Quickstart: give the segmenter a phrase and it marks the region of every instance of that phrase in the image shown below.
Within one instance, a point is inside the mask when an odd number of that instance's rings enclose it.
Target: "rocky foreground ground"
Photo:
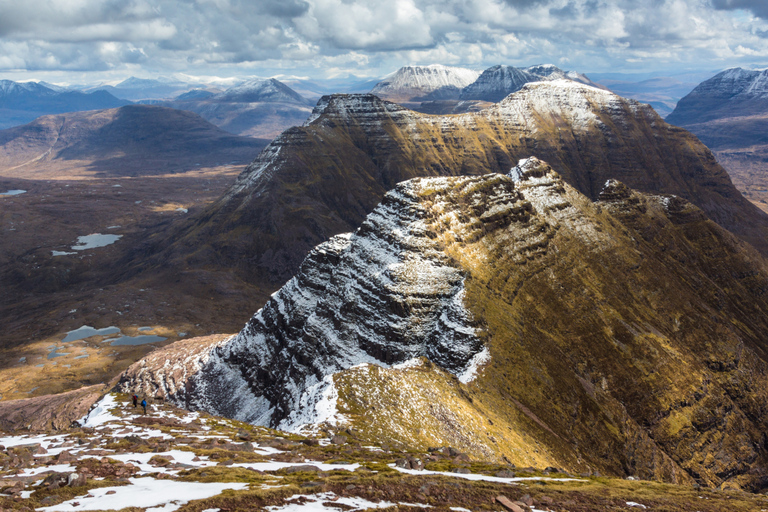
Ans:
[[[0,436],[0,510],[31,511],[123,510],[228,512],[237,510],[306,511],[347,511],[371,509],[408,510],[430,509],[460,512],[485,510],[538,511],[654,510],[659,511],[751,511],[768,509],[768,498],[757,494],[661,484],[647,481],[611,479],[595,475],[569,475],[552,468],[524,468],[488,464],[472,460],[450,447],[435,447],[422,454],[383,442],[372,445],[359,442],[354,431],[338,431],[331,426],[317,428],[303,437],[154,403],[145,415],[131,404],[128,395],[110,394],[100,400],[78,426],[56,432]]]

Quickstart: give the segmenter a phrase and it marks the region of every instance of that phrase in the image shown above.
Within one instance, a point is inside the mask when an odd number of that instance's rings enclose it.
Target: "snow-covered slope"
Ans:
[[[307,105],[308,101],[300,95],[284,84],[276,79],[271,78],[266,80],[255,79],[230,88],[224,92],[213,97],[212,101],[249,103],[260,102],[274,102],[295,103],[303,105]]]
[[[459,91],[477,79],[479,72],[469,69],[434,64],[427,66],[408,66],[401,68],[395,73],[381,81],[372,89],[371,93],[383,98],[395,101],[418,101],[422,99],[439,99],[452,96],[458,97]]]
[[[680,126],[684,126],[716,119],[763,114],[768,110],[768,69],[762,70],[747,70],[740,68],[730,68],[701,83],[686,96],[679,101],[674,111],[667,117],[667,121]]]
[[[35,94],[47,96],[52,96],[56,94],[56,91],[34,82],[29,82],[21,83],[8,80],[0,80],[0,96],[4,96],[22,94]]]
[[[519,68],[503,65],[498,65],[485,70],[476,81],[470,84],[463,89],[460,96],[460,100],[478,100],[494,102],[498,102],[510,94],[519,90],[527,83],[541,81],[568,80],[595,87],[599,87],[582,74],[562,70],[553,65],[540,65],[527,68]]]
[[[304,262],[297,276],[290,280],[249,322],[236,339],[215,349],[208,362],[192,380],[195,391],[187,396],[188,405],[246,421],[289,428],[316,420],[299,411],[304,395],[320,397],[318,386],[327,387],[324,377],[361,363],[373,363],[384,367],[423,355],[457,375],[462,375],[483,346],[462,303],[463,275],[450,261],[431,238],[422,219],[426,213],[414,190],[430,184],[405,183],[390,193],[354,234],[337,236],[315,248]]]

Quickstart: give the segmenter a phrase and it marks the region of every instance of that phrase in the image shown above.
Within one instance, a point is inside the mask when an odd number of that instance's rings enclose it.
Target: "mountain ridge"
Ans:
[[[687,132],[665,124],[651,108],[619,97],[609,92],[567,82],[532,83],[503,102],[480,113],[446,117],[425,116],[371,96],[328,96],[321,99],[305,126],[286,131],[269,146],[238,179],[226,196],[213,208],[206,223],[232,228],[248,219],[249,225],[263,225],[295,232],[297,241],[310,237],[317,242],[355,226],[386,191],[399,182],[420,175],[477,174],[512,167],[515,157],[523,158],[532,155],[549,160],[568,182],[595,199],[606,179],[615,178],[652,193],[675,193],[701,203],[708,213],[727,226],[736,227],[760,248],[759,221],[739,222],[736,217],[762,218],[731,185],[726,172],[716,164],[714,157]],[[297,267],[298,262],[273,246],[262,246],[249,253],[261,254],[270,274]],[[269,212],[257,204],[270,204],[275,200],[285,207],[317,208],[323,214],[300,219],[292,216],[291,227],[283,227],[285,211]],[[277,200],[278,188],[302,182],[318,184],[303,197],[301,190],[288,192],[292,199]],[[335,191],[331,177],[348,180],[359,196]],[[220,251],[239,250],[226,241]],[[216,212],[232,212],[231,221]],[[265,262],[266,254],[275,259],[274,264]],[[295,208],[293,215],[302,216],[304,210]],[[310,150],[315,164],[307,164]],[[320,171],[313,166],[327,166]]]
[[[759,410],[768,368],[768,345],[759,325],[766,324],[768,273],[763,257],[706,218],[702,211],[679,197],[640,194],[611,179],[595,203],[563,181],[548,165],[532,157],[523,161],[508,175],[414,178],[391,190],[354,234],[339,236],[313,249],[298,273],[257,312],[238,336],[208,347],[170,394],[157,385],[175,366],[163,352],[133,366],[122,376],[119,389],[161,394],[177,403],[261,424],[300,430],[303,422],[328,422],[342,428],[390,430],[391,439],[423,449],[446,435],[479,458],[520,462],[522,457],[576,471],[591,467],[612,475],[639,474],[642,478],[756,489],[764,485],[762,429],[768,420]],[[408,397],[427,389],[443,412],[431,423],[398,411],[424,410]],[[725,433],[739,442],[723,443]],[[536,445],[540,453],[522,447]],[[729,411],[717,421],[719,410]]]

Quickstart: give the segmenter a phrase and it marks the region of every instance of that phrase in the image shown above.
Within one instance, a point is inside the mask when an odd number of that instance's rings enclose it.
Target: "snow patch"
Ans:
[[[377,503],[358,497],[340,497],[332,492],[310,495],[294,495],[286,499],[287,504],[280,506],[267,506],[266,509],[272,512],[337,512],[340,507],[334,505],[342,505],[344,510],[351,512],[381,508],[387,508],[396,506],[396,503],[382,501]],[[292,503],[290,502],[301,500],[301,503]]]
[[[167,512],[175,511],[190,501],[210,498],[228,489],[239,490],[247,488],[248,484],[242,483],[220,483],[180,482],[166,479],[158,480],[148,477],[129,479],[130,485],[115,487],[107,487],[92,489],[86,494],[53,506],[38,508],[37,511],[52,512],[63,512],[93,510],[118,510],[128,507],[142,508],[163,506],[160,510]]]
[[[464,372],[458,377],[460,382],[466,384],[474,380],[477,376],[481,368],[489,363],[491,358],[490,351],[486,345],[482,350],[473,356]]]
[[[78,421],[82,427],[97,427],[113,421],[119,421],[121,418],[112,414],[110,410],[119,406],[114,394],[107,394],[98,402],[95,405],[88,414]]]

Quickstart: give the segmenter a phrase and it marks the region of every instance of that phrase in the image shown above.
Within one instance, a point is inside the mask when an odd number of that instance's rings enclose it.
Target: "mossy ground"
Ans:
[[[153,413],[147,416],[134,413],[128,396],[122,395],[114,414],[121,416],[119,428],[135,427],[170,432],[174,439],[141,438],[141,431],[114,444],[110,430],[76,429],[67,432],[69,437],[106,451],[108,445],[118,453],[160,452],[170,449],[182,449],[219,463],[208,467],[178,467],[164,475],[160,470],[147,476],[190,482],[235,482],[249,484],[246,490],[224,492],[211,498],[189,502],[178,509],[183,512],[195,512],[215,508],[225,511],[261,510],[269,506],[283,506],[293,496],[324,494],[323,506],[331,510],[349,509],[333,500],[342,497],[358,497],[377,503],[384,501],[395,505],[391,509],[416,509],[428,505],[438,512],[460,507],[474,511],[503,509],[494,499],[501,494],[513,501],[529,496],[535,509],[576,512],[627,510],[627,502],[641,503],[651,510],[666,512],[699,511],[756,511],[768,508],[768,497],[737,491],[720,491],[645,481],[632,481],[613,478],[592,477],[558,481],[551,479],[570,475],[545,472],[540,468],[523,468],[483,461],[458,461],[437,451],[403,450],[393,449],[384,441],[371,446],[372,439],[359,440],[353,431],[340,432],[348,439],[342,444],[317,445],[326,435],[306,437],[248,425],[203,414],[191,423],[181,421],[187,413],[162,404],[156,404]],[[50,489],[33,485],[46,475],[30,478],[13,477],[23,468],[5,466],[0,474],[0,495],[0,505],[1,510],[27,511],[85,496],[91,488],[127,485],[126,480],[106,474],[127,466],[106,454],[101,460],[96,458],[74,463],[80,472],[87,466],[96,473],[107,475],[102,480],[88,479],[85,486]],[[477,475],[493,475],[505,470],[534,479],[506,483],[468,480],[450,472],[462,467]],[[443,472],[406,474],[392,466],[396,461],[411,456],[427,461],[427,470]],[[293,467],[263,471],[231,465],[236,462],[245,462],[283,460],[296,463]],[[297,470],[296,466],[317,464],[322,461],[340,461],[360,464],[356,469]],[[266,456],[241,448],[244,439],[256,446],[281,447]],[[26,482],[29,498],[22,498],[12,491],[19,481]],[[155,465],[168,467],[168,457],[154,455]],[[53,458],[45,456],[36,460],[35,467],[53,463]],[[211,439],[219,448],[210,449]],[[142,510],[128,507],[124,511]],[[299,504],[302,498],[290,501]]]

